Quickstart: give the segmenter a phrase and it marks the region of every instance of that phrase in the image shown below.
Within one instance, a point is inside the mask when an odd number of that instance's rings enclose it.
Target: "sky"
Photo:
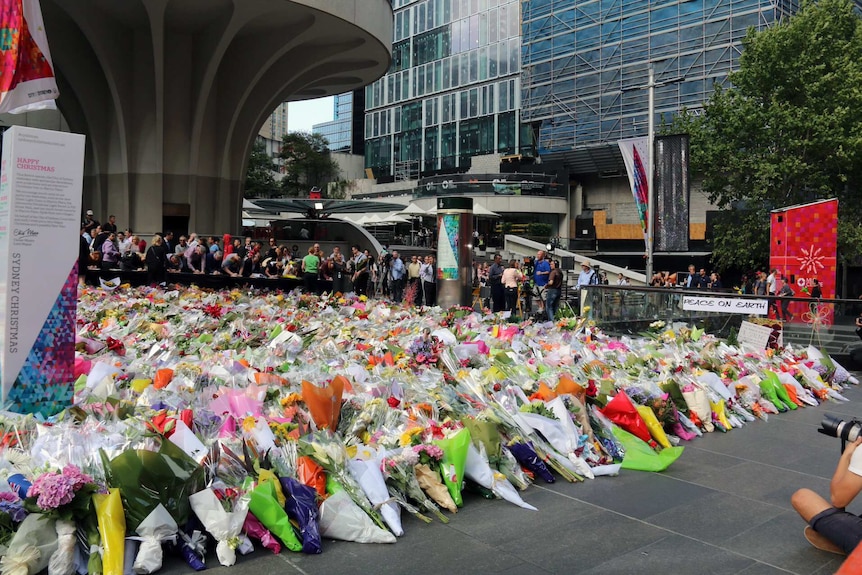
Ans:
[[[288,131],[311,131],[313,125],[333,120],[333,96],[312,100],[294,102],[290,102],[288,106]]]

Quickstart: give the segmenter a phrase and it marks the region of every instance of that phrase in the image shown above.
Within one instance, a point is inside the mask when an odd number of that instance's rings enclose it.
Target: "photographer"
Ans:
[[[826,500],[810,489],[801,489],[795,492],[791,498],[792,506],[808,524],[804,531],[805,538],[816,548],[833,553],[851,553],[862,539],[862,517],[849,513],[844,509],[862,490],[862,450],[856,450],[862,442],[861,437],[852,442],[848,442],[840,458],[830,485],[830,501]]]

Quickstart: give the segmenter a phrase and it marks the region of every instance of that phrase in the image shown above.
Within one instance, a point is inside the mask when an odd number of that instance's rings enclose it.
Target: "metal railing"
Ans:
[[[806,346],[810,344],[826,349],[830,354],[845,355],[862,348],[861,332],[857,332],[856,319],[862,317],[862,300],[836,299],[815,300],[809,297],[779,297],[744,295],[728,292],[699,291],[675,288],[658,288],[606,285],[590,285],[580,290],[578,305],[582,313],[596,322],[604,331],[615,334],[634,334],[647,331],[651,322],[662,321],[669,325],[675,322],[683,322],[703,328],[722,337],[727,337],[739,330],[742,320],[769,320],[772,325],[781,326],[784,343]],[[727,313],[707,310],[704,305],[699,309],[690,309],[692,301],[684,302],[685,297],[693,297],[707,304],[721,300],[735,300],[740,302],[737,307],[761,305],[766,300],[767,313]],[[731,302],[725,302],[729,309]]]

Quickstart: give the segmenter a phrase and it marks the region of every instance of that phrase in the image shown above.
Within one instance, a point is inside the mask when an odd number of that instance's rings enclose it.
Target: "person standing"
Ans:
[[[548,283],[546,287],[547,296],[546,297],[546,303],[547,317],[548,321],[553,321],[559,307],[560,297],[563,279],[562,273],[559,267],[559,262],[554,260],[550,262],[551,268],[548,279]],[[594,271],[592,276],[595,276]]]
[[[423,299],[424,305],[430,307],[436,305],[436,277],[433,256],[427,254],[420,269],[420,277],[423,293]]]
[[[167,263],[167,254],[164,247],[162,237],[157,234],[152,238],[150,247],[146,250],[145,260],[147,268],[147,281],[150,285],[163,283],[167,280],[165,276]]]
[[[687,289],[696,289],[699,285],[700,281],[695,268],[694,264],[689,264],[688,269],[688,274],[684,281],[684,287]]]
[[[497,313],[505,310],[505,293],[502,281],[504,269],[502,265],[502,258],[500,254],[496,254],[488,271],[488,278],[487,282],[490,287],[491,305],[492,312]]]
[[[505,310],[513,313],[517,310],[517,306],[520,286],[524,278],[522,273],[518,268],[518,262],[513,259],[509,261],[509,266],[504,270],[502,274],[501,282],[503,286],[505,297]]]
[[[354,293],[358,296],[362,296],[367,294],[367,288],[368,268],[369,264],[368,259],[363,252],[361,252],[358,245],[351,246],[352,256],[352,267],[353,273],[351,279],[353,286]]]
[[[303,285],[304,292],[308,294],[316,292],[320,261],[315,252],[314,247],[309,247],[307,255],[302,258],[301,268],[303,275]]]
[[[756,278],[753,284],[753,294],[759,296],[763,296],[767,294],[766,277],[763,271],[757,271]]]
[[[117,233],[118,231],[116,224],[116,219],[115,215],[110,215],[107,222],[101,226],[103,231]]]
[[[775,318],[780,318],[780,313],[778,307],[778,303],[775,297],[777,295],[779,276],[777,269],[773,268],[770,272],[766,279],[766,294],[771,297],[769,299],[768,310],[774,310]]]
[[[331,268],[332,286],[332,294],[341,294],[346,293],[345,287],[347,274],[346,267],[346,263],[343,256],[340,251],[334,255],[330,264]]]
[[[412,289],[415,294],[413,304],[421,307],[423,298],[422,288],[420,282],[420,276],[421,264],[417,255],[413,255],[410,262],[407,266],[407,273],[409,289]]]
[[[106,239],[102,242],[101,248],[101,265],[103,270],[114,269],[119,268],[120,254],[116,239],[116,234],[111,231]]]
[[[539,296],[537,301],[538,305],[538,312],[540,316],[545,314],[545,297],[546,299],[545,289],[548,282],[548,277],[550,273],[550,264],[546,258],[546,252],[540,249],[537,253],[534,268],[534,282]]]
[[[392,300],[395,302],[401,302],[403,298],[404,281],[406,273],[406,267],[398,251],[393,250],[390,265]]]

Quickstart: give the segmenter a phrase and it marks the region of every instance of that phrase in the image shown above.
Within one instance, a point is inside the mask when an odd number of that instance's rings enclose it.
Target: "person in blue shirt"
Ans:
[[[545,309],[546,287],[551,269],[550,263],[546,258],[546,252],[540,249],[537,253],[534,268],[534,283],[539,292],[538,304],[539,306],[538,313],[541,317],[545,315]]]
[[[401,302],[403,298],[404,278],[406,272],[406,268],[397,251],[392,251],[392,259],[390,263],[391,288],[393,301],[397,302]]]

